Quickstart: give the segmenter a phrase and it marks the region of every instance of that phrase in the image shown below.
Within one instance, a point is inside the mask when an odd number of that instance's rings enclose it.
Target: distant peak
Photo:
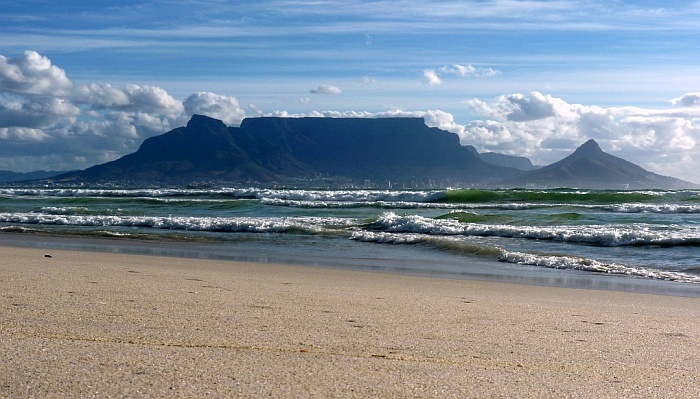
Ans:
[[[209,117],[204,115],[194,114],[189,121],[186,128],[208,127],[214,129],[226,129],[227,127],[222,121],[214,118]]]
[[[590,139],[580,146],[575,152],[575,154],[583,155],[590,154],[596,154],[602,152],[602,150],[598,144],[594,139]]]

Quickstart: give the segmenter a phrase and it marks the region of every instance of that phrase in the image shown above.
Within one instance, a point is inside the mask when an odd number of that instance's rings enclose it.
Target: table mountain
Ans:
[[[321,179],[350,182],[362,184],[369,180],[384,187],[389,182],[413,186],[444,185],[459,186],[490,185],[506,177],[514,177],[524,173],[515,169],[489,164],[481,160],[473,146],[461,146],[457,135],[440,129],[427,127],[422,118],[285,118],[269,117],[244,119],[240,127],[228,127],[219,120],[195,114],[186,126],[146,140],[137,151],[114,161],[57,177],[58,182],[134,181],[143,182],[182,182],[198,180],[214,180],[231,182],[284,183],[305,181],[312,182]]]
[[[322,186],[423,187],[566,187],[604,189],[673,189],[699,186],[677,179],[655,174],[625,160],[603,152],[594,140],[588,141],[563,160],[536,170],[524,171],[534,166],[525,158],[480,154],[471,146],[461,146],[457,135],[440,129],[427,127],[422,118],[288,118],[268,117],[244,119],[240,127],[228,127],[219,120],[195,114],[186,126],[145,140],[137,151],[114,161],[58,176],[49,181],[57,183],[87,183],[108,182],[125,185],[183,185],[194,181],[266,185],[274,183],[297,186]]]

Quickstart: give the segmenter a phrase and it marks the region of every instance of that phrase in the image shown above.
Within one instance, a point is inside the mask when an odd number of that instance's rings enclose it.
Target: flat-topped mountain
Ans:
[[[674,189],[696,187],[696,185],[682,180],[656,174],[646,170],[637,165],[603,151],[595,140],[591,139],[582,145],[572,154],[560,161],[530,172],[517,180],[519,184],[553,187],[569,187],[603,189],[611,188],[624,189],[647,189],[651,188],[666,189]]]
[[[685,181],[655,174],[622,159],[603,152],[595,141],[590,140],[565,159],[537,170],[525,171],[534,167],[529,159],[498,154],[480,154],[471,146],[461,146],[457,135],[440,129],[427,127],[421,118],[284,118],[270,117],[245,119],[239,127],[227,127],[222,121],[195,114],[187,125],[145,140],[137,151],[114,161],[58,176],[48,181],[56,183],[96,183],[169,185],[193,182],[219,182],[231,184],[278,184],[300,186],[318,186],[427,187],[557,187],[630,189],[643,188],[675,189],[697,186]]]
[[[186,126],[146,140],[136,152],[111,162],[57,177],[56,181],[68,182],[91,181],[178,181],[215,180],[232,182],[285,183],[325,179],[363,184],[368,180],[385,188],[389,181],[395,186],[403,184],[426,187],[432,185],[457,186],[490,185],[505,177],[514,177],[524,173],[515,169],[489,164],[481,160],[473,147],[460,145],[458,135],[439,129],[427,127],[422,118],[284,118],[270,117],[245,119],[239,127],[228,127],[218,120],[195,114]]]

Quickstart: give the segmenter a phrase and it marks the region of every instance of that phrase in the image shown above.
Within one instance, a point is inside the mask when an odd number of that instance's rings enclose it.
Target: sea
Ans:
[[[243,188],[104,188],[0,187],[0,244],[197,258],[308,265],[438,277],[476,279],[540,285],[628,291],[700,297],[700,190],[656,191],[553,189],[462,189],[406,190]]]

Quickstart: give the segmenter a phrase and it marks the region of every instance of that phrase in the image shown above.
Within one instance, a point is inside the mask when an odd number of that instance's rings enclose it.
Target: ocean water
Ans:
[[[466,189],[442,190],[313,190],[248,188],[170,189],[0,188],[0,234],[0,240],[21,236],[26,243],[45,236],[62,237],[64,243],[109,238],[121,248],[169,248],[170,255],[183,251],[189,256],[297,263],[312,263],[447,276],[477,276],[516,280],[523,276],[543,276],[552,281],[557,279],[595,281],[598,276],[614,277],[617,284],[643,280],[646,285],[658,283],[661,291],[700,286],[700,191],[600,191],[565,189],[540,190],[518,189],[488,190]]]

